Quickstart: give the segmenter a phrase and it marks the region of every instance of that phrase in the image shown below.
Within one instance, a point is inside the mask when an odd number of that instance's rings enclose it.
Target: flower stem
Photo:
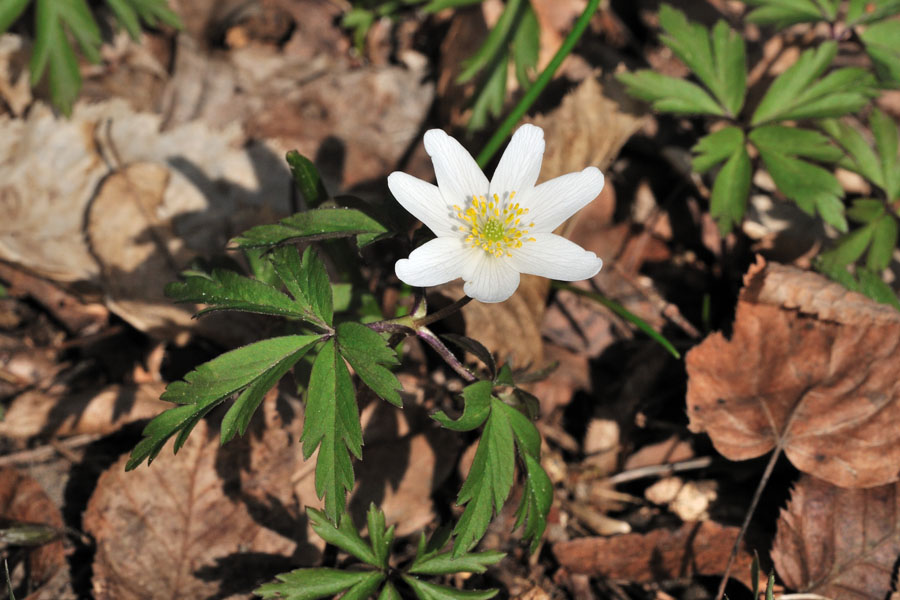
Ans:
[[[563,61],[571,52],[583,33],[599,5],[600,0],[589,0],[586,8],[574,25],[571,31],[546,67],[510,113],[497,129],[477,157],[477,163],[483,169],[491,159],[519,121],[525,114],[548,84]]]
[[[418,330],[447,317],[458,311],[473,299],[467,295],[449,305],[429,315],[423,317],[414,321],[414,327]]]
[[[467,369],[443,343],[438,337],[425,326],[420,326],[417,331],[417,336],[429,345],[465,380],[469,382],[473,382],[477,379],[473,373]]]

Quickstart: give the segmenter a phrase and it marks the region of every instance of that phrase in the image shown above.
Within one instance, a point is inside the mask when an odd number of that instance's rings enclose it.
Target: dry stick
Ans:
[[[716,600],[722,600],[727,582],[741,543],[745,535],[766,484],[771,476],[772,472],[777,461],[781,454],[783,441],[779,440],[766,467],[752,499],[751,504],[748,510],[732,549],[716,595]]]
[[[20,451],[3,456],[0,456],[0,467],[6,466],[47,460],[58,454],[62,454],[68,459],[64,452],[60,452],[63,448],[69,451],[76,448],[87,445],[103,437],[102,434],[81,434],[70,438],[46,445],[31,449]]]
[[[706,456],[668,464],[650,465],[636,468],[618,473],[608,478],[607,481],[613,485],[621,483],[649,477],[661,476],[683,471],[706,468],[712,463],[712,457]]]

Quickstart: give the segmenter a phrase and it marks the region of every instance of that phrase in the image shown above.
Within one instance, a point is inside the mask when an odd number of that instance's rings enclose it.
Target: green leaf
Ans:
[[[403,600],[393,584],[389,581],[383,586],[377,600]]]
[[[512,57],[518,82],[522,90],[527,90],[531,85],[538,62],[540,46],[540,28],[536,13],[529,1],[526,6],[521,21],[515,31],[512,41]]]
[[[866,141],[860,132],[850,125],[835,119],[828,119],[820,122],[820,126],[843,147],[848,154],[839,164],[857,173],[884,189],[884,179],[879,158]]]
[[[358,209],[332,208],[321,208],[296,214],[281,220],[279,224],[258,226],[244,232],[231,241],[238,247],[266,247],[277,246],[293,242],[307,242],[356,236],[360,245],[373,241],[375,237],[368,239],[363,236],[370,235],[377,237],[388,232],[385,227]]]
[[[182,405],[162,413],[148,423],[143,432],[144,439],[134,448],[125,470],[134,469],[146,459],[150,463],[158,454],[168,439],[176,433],[180,433],[175,445],[175,453],[181,447],[193,427],[207,412],[233,394],[278,371],[285,372],[305,354],[321,337],[314,335],[292,335],[265,340],[227,352],[189,372],[183,380],[170,383],[161,399]],[[252,405],[252,399],[244,401]]]
[[[469,550],[480,540],[486,530],[494,512],[500,510],[508,497],[513,482],[514,470],[514,442],[513,431],[506,411],[498,407],[502,402],[491,396],[491,409],[481,436],[470,471],[457,497],[457,505],[465,505],[465,509],[454,529],[455,540],[452,554],[457,557]]]
[[[286,158],[296,187],[303,197],[307,207],[311,209],[317,208],[328,199],[329,195],[314,164],[308,159],[295,150],[287,152]]]
[[[742,221],[744,214],[751,181],[751,163],[746,148],[741,144],[729,158],[719,172],[713,185],[710,201],[710,215],[717,221],[720,231],[725,234]]]
[[[0,4],[0,33],[5,32],[24,12],[31,0],[7,0]]]
[[[852,206],[847,211],[847,217],[855,222],[864,223],[869,223],[881,217],[885,212],[885,207],[883,202],[876,199],[865,198],[854,200]]]
[[[730,157],[744,144],[745,139],[743,131],[735,126],[729,126],[709,134],[700,139],[692,149],[695,156],[693,160],[693,170],[699,173],[703,173]]]
[[[892,258],[893,252],[897,245],[898,233],[898,227],[897,220],[891,216],[886,215],[874,223],[874,228],[871,244],[867,258],[866,264],[867,268],[875,272],[880,272],[888,267]]]
[[[730,115],[735,116],[742,108],[746,87],[746,63],[744,42],[740,35],[730,29],[724,21],[720,21],[714,26],[712,34],[702,25],[689,22],[682,12],[664,3],[660,8],[660,24],[667,34],[660,39],[689,67],[714,95]]]
[[[506,61],[499,60],[509,41],[511,32],[515,23],[521,16],[516,14],[521,10],[522,0],[508,0],[501,16],[490,32],[481,47],[469,58],[462,62],[462,70],[456,81],[460,84],[469,81],[480,71],[490,64],[501,62],[505,65]]]
[[[307,514],[313,529],[324,541],[337,547],[354,556],[360,560],[375,567],[381,567],[382,565],[371,546],[364,541],[355,527],[350,516],[346,512],[341,515],[338,528],[336,527],[324,512],[311,508],[307,508]]]
[[[851,67],[840,69],[817,81],[832,61],[837,51],[837,43],[829,40],[817,48],[804,51],[795,63],[774,80],[753,115],[751,122],[754,126],[777,120],[809,118],[833,117],[856,111],[863,107],[874,93],[874,78],[865,70]]]
[[[450,419],[443,411],[439,411],[431,416],[444,427],[456,431],[470,431],[480,426],[487,419],[491,409],[491,401],[492,385],[490,381],[478,381],[462,389],[462,396],[465,402],[463,414],[456,420]]]
[[[306,319],[330,327],[333,319],[333,291],[324,264],[310,246],[306,248],[301,259],[296,247],[281,247],[272,251],[273,262],[276,272],[294,299],[295,303],[301,307]]]
[[[176,302],[203,303],[207,306],[198,312],[198,316],[214,311],[225,310],[232,310],[295,318],[321,324],[321,320],[301,301],[295,301],[271,285],[240,275],[232,271],[216,269],[210,275],[196,274],[188,275],[183,282],[172,282],[165,287],[165,294]]]
[[[858,260],[863,254],[871,242],[874,231],[874,227],[870,224],[854,231],[838,239],[834,248],[820,254],[819,259],[824,263],[842,268]]]
[[[374,503],[370,503],[369,509],[367,513],[367,522],[371,547],[376,561],[375,566],[384,569],[388,568],[388,560],[394,536],[395,526],[392,525],[388,530],[386,527],[384,513],[376,507]],[[349,517],[344,518],[349,521]]]
[[[402,575],[403,579],[412,589],[418,598],[422,600],[487,600],[494,597],[499,591],[495,589],[480,591],[482,590],[460,590],[436,584],[429,583],[407,575]]]
[[[449,8],[456,8],[480,3],[484,0],[431,0],[422,10],[427,13],[434,13]]]
[[[750,139],[757,147],[769,149],[780,153],[804,157],[820,161],[831,162],[836,161],[843,156],[843,151],[829,143],[829,139],[817,131],[780,125],[767,125],[754,129],[750,134]]]
[[[427,551],[424,534],[420,538],[416,555],[408,570],[409,573],[419,575],[445,575],[457,573],[482,573],[486,571],[488,566],[496,564],[505,557],[505,553],[496,551],[489,551],[474,553],[466,552],[455,558],[450,552]]]
[[[526,471],[525,484],[521,501],[516,513],[516,528],[524,524],[523,535],[525,539],[531,540],[530,552],[535,552],[540,542],[547,525],[547,517],[551,507],[553,496],[553,486],[549,477],[540,464],[540,460],[526,454],[524,461]]]
[[[302,600],[314,600],[329,597],[357,586],[371,587],[372,592],[383,579],[384,575],[379,571],[355,571],[327,568],[311,568],[297,570],[275,576],[279,583],[267,583],[254,590],[254,594],[265,599]]]
[[[508,58],[508,53],[503,53],[489,67],[487,74],[480,83],[473,97],[472,106],[472,113],[467,126],[468,131],[476,131],[485,127],[491,117],[499,116],[502,112],[506,96],[506,85]]]
[[[845,20],[847,26],[852,26],[875,22],[900,12],[900,0],[850,0]]]
[[[900,21],[892,20],[888,20],[868,26],[860,35],[866,49],[874,64],[876,72],[881,79],[895,87],[900,85]]]
[[[650,102],[654,109],[663,112],[669,112],[677,114],[709,114],[719,116],[724,115],[724,111],[709,94],[697,85],[682,79],[663,75],[650,70],[642,70],[634,73],[621,73],[617,75],[617,79],[626,85],[628,93],[635,97]]]
[[[339,352],[355,370],[360,379],[380,397],[402,409],[402,399],[398,392],[403,389],[397,377],[387,367],[395,366],[400,363],[395,352],[382,336],[371,329],[357,322],[344,322],[337,327],[337,343]]]
[[[892,305],[895,309],[900,310],[900,301],[891,287],[882,280],[881,275],[865,268],[857,268],[858,286],[857,291],[881,303]]]
[[[875,108],[870,115],[869,124],[875,140],[876,148],[879,154],[884,183],[882,187],[891,201],[900,198],[900,173],[898,167],[898,128],[894,120],[879,109]]]
[[[749,22],[761,24],[773,24],[780,29],[793,24],[805,22],[815,22],[834,18],[833,13],[830,17],[812,0],[746,0],[746,3],[760,7],[751,11],[746,17]],[[830,14],[832,7],[828,6]]]
[[[336,348],[334,339],[329,339],[323,346],[313,364],[310,377],[303,433],[301,437],[304,458],[309,459],[318,446],[319,450],[316,466],[316,491],[319,498],[325,497],[325,513],[333,522],[337,522],[344,509],[347,492],[353,488],[354,478],[350,454],[361,459],[362,435],[353,385],[348,369]]]

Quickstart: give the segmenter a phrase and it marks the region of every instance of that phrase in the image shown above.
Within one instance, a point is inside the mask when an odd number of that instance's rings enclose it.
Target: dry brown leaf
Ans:
[[[0,99],[11,111],[14,116],[21,116],[32,100],[29,72],[27,67],[28,57],[31,52],[30,45],[20,36],[13,34],[0,34]]]
[[[84,528],[94,536],[97,546],[93,567],[94,598],[122,600],[153,598],[227,598],[234,594],[248,594],[255,586],[296,565],[287,559],[298,547],[297,542],[267,527],[253,517],[246,504],[227,495],[238,483],[237,465],[218,462],[219,437],[201,421],[177,455],[173,455],[170,442],[150,468],[145,466],[131,472],[123,470],[128,457],[124,456],[101,475],[84,516]]]
[[[64,437],[79,434],[108,434],[131,422],[156,416],[163,411],[172,407],[170,403],[158,400],[165,386],[161,384],[149,383],[140,385],[113,385],[102,390],[76,394],[44,392],[31,390],[17,396],[9,407],[4,418],[0,423],[0,435],[23,440],[37,436],[48,437]]]
[[[805,474],[795,485],[787,508],[782,510],[772,551],[773,562],[785,585],[799,592],[815,593],[825,597],[846,600],[882,600],[891,592],[894,571],[900,551],[900,495],[897,483],[865,489],[842,489]]]
[[[0,471],[0,518],[22,523],[43,524],[62,531],[64,524],[59,508],[51,501],[38,483],[30,477],[10,467],[2,467]],[[29,554],[30,582],[33,587],[38,587],[49,581],[57,571],[65,568],[65,559],[62,540],[57,540],[32,549]]]
[[[844,487],[868,487],[897,481],[900,461],[900,438],[895,434],[900,416],[900,353],[900,313],[815,274],[780,265],[767,265],[761,260],[748,271],[738,304],[732,339],[727,341],[721,333],[713,334],[686,355],[688,377],[687,402],[691,431],[708,433],[717,450],[732,461],[754,458],[779,447],[798,469]]]
[[[698,575],[718,575],[723,573],[730,552],[739,531],[738,527],[726,527],[712,521],[698,523],[686,523],[676,530],[658,529],[645,534],[636,533],[607,538],[601,537],[585,537],[555,544],[553,550],[558,562],[570,572],[641,582],[661,581]],[[748,585],[752,555],[744,543],[731,570],[733,577]]]

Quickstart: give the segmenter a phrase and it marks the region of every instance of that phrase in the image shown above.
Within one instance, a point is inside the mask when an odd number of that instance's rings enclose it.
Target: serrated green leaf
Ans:
[[[824,43],[816,49],[811,49],[802,53],[796,62],[783,73],[776,78],[757,107],[750,122],[754,126],[780,118],[797,106],[797,98],[804,97],[803,90],[808,90],[812,83],[824,72],[835,56],[837,51],[837,44],[832,41]]]
[[[112,9],[118,21],[125,29],[133,41],[138,41],[140,36],[140,25],[137,13],[133,9],[126,0],[106,0],[107,5]]]
[[[682,79],[663,75],[650,70],[642,70],[634,73],[621,73],[617,75],[617,79],[626,85],[628,93],[633,96],[651,103],[654,109],[664,112],[669,112],[677,114],[709,114],[719,116],[724,115],[724,111],[712,97],[698,85]]]
[[[709,134],[700,139],[692,149],[695,154],[693,161],[693,170],[699,173],[704,173],[714,166],[732,156],[745,141],[743,130],[735,126],[729,126]]]
[[[743,105],[746,92],[747,69],[746,62],[746,53],[743,38],[723,21],[718,21],[714,27],[712,35],[713,53],[718,84],[713,90],[728,111],[730,115],[737,116]]]
[[[530,540],[530,551],[534,553],[540,542],[547,525],[547,517],[551,507],[553,496],[553,487],[552,482],[540,463],[539,459],[526,454],[524,461],[526,471],[525,484],[521,501],[516,513],[516,528],[523,526],[523,536],[526,540]]]
[[[728,232],[743,219],[750,187],[752,166],[746,148],[741,144],[725,163],[716,176],[710,199],[710,215],[717,221],[720,231],[724,234]]]
[[[265,599],[302,600],[314,600],[329,597],[359,585],[368,586],[374,581],[373,592],[384,576],[380,571],[355,571],[327,568],[310,568],[297,570],[287,573],[277,575],[278,583],[267,583],[254,590],[254,594]]]
[[[864,268],[857,268],[858,287],[857,291],[879,302],[893,306],[895,309],[900,310],[900,303],[895,292],[888,284],[883,281],[880,274]]]
[[[749,138],[757,147],[780,153],[799,156],[821,161],[832,162],[838,160],[843,154],[840,149],[830,144],[828,138],[816,131],[794,127],[779,125],[766,125],[750,131]]]
[[[458,557],[454,557],[450,552],[422,554],[423,545],[420,545],[419,551],[408,570],[409,574],[422,575],[445,575],[457,573],[482,573],[486,571],[488,566],[496,564],[505,557],[505,553],[496,551],[489,551],[474,553],[467,552]]]
[[[498,590],[494,589],[481,591],[482,590],[461,590],[427,582],[418,579],[407,575],[402,575],[403,579],[409,586],[420,600],[488,600],[496,595]]]
[[[383,512],[376,507],[374,503],[370,503],[369,509],[367,513],[367,523],[371,547],[376,561],[375,565],[385,570],[388,566],[388,559],[394,536],[395,525],[386,530],[385,516]]]
[[[303,433],[301,437],[304,458],[308,460],[319,447],[316,465],[316,491],[319,498],[325,497],[325,513],[333,522],[337,522],[344,509],[347,493],[352,489],[354,481],[351,453],[357,458],[361,458],[362,435],[353,385],[349,372],[343,359],[337,351],[334,339],[329,339],[323,346],[313,364],[309,383]]]
[[[317,168],[311,161],[295,150],[287,152],[286,159],[290,168],[295,186],[304,198],[307,208],[314,209],[318,207],[327,200],[329,196]]]
[[[31,0],[7,0],[0,4],[0,33],[5,32],[24,12]]]
[[[402,399],[398,392],[403,389],[397,377],[387,367],[396,366],[399,362],[395,351],[387,345],[386,340],[379,334],[358,322],[344,322],[337,327],[337,343],[340,354],[348,361],[362,381],[380,397],[402,409]]]
[[[860,132],[848,124],[834,119],[828,119],[820,122],[821,127],[844,148],[848,155],[839,164],[844,167],[858,173],[880,187],[884,187],[883,175],[879,159],[865,140]]]
[[[896,14],[900,11],[900,0],[850,0],[845,20],[847,26],[852,26],[870,23],[881,20],[888,16]]]
[[[820,260],[824,263],[838,267],[843,268],[859,259],[863,254],[871,242],[874,231],[873,225],[869,224],[854,231],[838,239],[834,248],[820,254]]]
[[[661,40],[689,67],[706,86],[715,92],[717,79],[708,29],[701,25],[689,22],[683,12],[667,4],[661,4],[659,11],[659,23],[667,35],[661,36]]]
[[[863,68],[848,67],[833,71],[804,90],[793,100],[793,105],[779,114],[778,119],[806,119],[836,117],[857,112],[865,106],[871,98],[877,96],[877,84],[874,76]]]
[[[472,113],[466,127],[470,131],[476,131],[485,127],[491,117],[498,117],[502,112],[506,96],[506,87],[508,55],[504,52],[497,60],[490,65],[487,73],[479,84],[473,97],[472,104]]]
[[[324,264],[311,247],[307,247],[301,258],[295,247],[282,247],[272,250],[272,259],[276,272],[296,302],[307,315],[307,320],[316,321],[322,325],[330,327],[333,319],[333,301],[332,288]]]
[[[885,207],[883,202],[877,199],[866,198],[854,200],[852,205],[847,211],[847,217],[852,220],[859,223],[868,223],[877,219],[885,213]]]
[[[233,310],[301,319],[314,323],[321,324],[321,320],[316,317],[303,302],[297,302],[271,285],[246,277],[232,271],[217,269],[207,276],[195,274],[190,275],[182,282],[172,282],[165,287],[165,294],[176,302],[190,302],[208,305],[198,312],[198,316],[210,312],[222,310]]]
[[[444,427],[456,431],[469,431],[478,427],[487,419],[491,409],[491,399],[492,385],[490,381],[479,381],[465,387],[462,391],[462,395],[465,404],[463,414],[456,420],[450,419],[443,411],[439,411],[431,416]]]
[[[382,588],[381,592],[379,593],[378,600],[401,600],[401,597],[396,588],[389,580]]]
[[[500,510],[508,497],[513,482],[515,455],[513,431],[506,411],[495,408],[503,403],[491,396],[491,410],[482,433],[469,473],[457,497],[457,505],[465,505],[465,509],[454,529],[455,538],[453,556],[461,556],[478,542],[485,532],[494,512]]]
[[[886,215],[873,223],[874,227],[871,244],[867,258],[866,264],[867,268],[875,272],[880,272],[887,268],[890,263],[895,249],[897,245],[898,233],[898,226],[897,221],[893,216]]]
[[[230,396],[269,374],[270,370],[283,368],[286,360],[295,362],[319,340],[321,336],[309,335],[292,335],[265,340],[227,352],[189,372],[182,381],[175,381],[170,384],[160,399],[183,405],[166,411],[149,422],[143,431],[144,439],[134,448],[125,470],[131,470],[147,459],[148,464],[156,457],[166,442],[173,434],[180,433],[176,443],[176,452],[199,419],[215,406]]]
[[[793,24],[805,22],[815,22],[830,18],[823,11],[821,6],[816,4],[813,0],[746,0],[746,3],[760,7],[751,11],[746,17],[749,22],[761,24],[772,24],[779,28],[783,28]]]
[[[887,20],[868,26],[860,35],[867,52],[872,59],[877,73],[881,79],[895,86],[900,85],[900,21],[892,20]]]
[[[872,111],[869,121],[870,128],[875,139],[875,143],[880,159],[881,171],[883,175],[883,183],[882,187],[891,201],[900,198],[900,172],[898,172],[898,128],[893,119],[877,108]]]
[[[382,566],[371,546],[364,541],[355,527],[350,516],[346,513],[342,514],[337,528],[325,513],[313,508],[307,508],[307,514],[313,529],[324,541],[341,549],[366,563],[376,567]]]
[[[540,28],[536,13],[530,3],[526,4],[522,18],[515,31],[512,41],[512,58],[518,83],[522,89],[526,90],[530,87],[534,72],[537,67],[540,47]]]
[[[362,245],[387,232],[386,228],[374,219],[357,209],[337,208],[321,208],[299,213],[281,220],[278,224],[258,226],[244,232],[231,241],[238,247],[269,247],[282,245],[291,242],[308,242],[356,236],[357,242]],[[365,238],[365,243],[359,240]]]
[[[151,26],[156,26],[162,23],[177,29],[182,29],[183,25],[179,17],[173,10],[169,8],[166,0],[127,0],[131,6],[137,13],[141,20]]]
[[[223,419],[221,429],[221,443],[223,444],[231,440],[235,434],[244,435],[255,412],[264,398],[265,394],[279,382],[307,352],[311,348],[312,342],[289,355],[274,365],[264,374],[246,388],[229,409]]]

